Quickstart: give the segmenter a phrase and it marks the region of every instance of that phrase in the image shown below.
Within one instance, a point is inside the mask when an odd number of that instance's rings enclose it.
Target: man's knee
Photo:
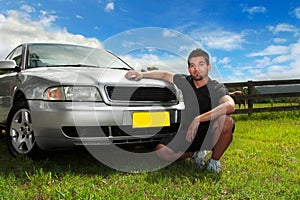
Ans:
[[[228,115],[225,116],[224,128],[224,132],[229,133],[231,133],[231,135],[234,131],[235,126],[234,121],[232,117]]]
[[[219,130],[221,134],[232,134],[234,131],[234,126],[235,128],[234,121],[231,116],[227,115],[224,116],[220,117],[219,117],[216,122],[216,126]]]

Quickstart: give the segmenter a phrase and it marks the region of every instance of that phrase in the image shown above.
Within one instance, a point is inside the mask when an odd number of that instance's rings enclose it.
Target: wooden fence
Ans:
[[[253,105],[256,101],[258,101],[262,99],[266,99],[287,98],[300,97],[300,90],[291,92],[287,91],[278,91],[271,93],[258,93],[257,89],[255,88],[258,86],[268,86],[268,87],[272,86],[276,88],[276,87],[280,85],[283,86],[288,86],[299,85],[300,83],[300,79],[291,79],[289,80],[283,80],[261,81],[252,81],[242,82],[228,83],[224,83],[225,85],[229,90],[233,88],[242,88],[246,91],[243,95],[239,95],[235,96],[236,101],[237,100],[246,100],[248,107],[244,108],[236,109],[236,114],[246,113],[250,114],[256,112],[270,112],[274,111],[295,110],[300,109],[300,103],[298,100],[298,105],[282,106],[267,107],[259,108],[254,108]]]

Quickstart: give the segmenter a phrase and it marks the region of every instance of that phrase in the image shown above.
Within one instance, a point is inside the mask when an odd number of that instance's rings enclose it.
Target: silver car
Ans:
[[[144,79],[138,82],[127,80],[124,76],[126,72],[132,68],[122,60],[106,50],[74,45],[42,43],[27,43],[17,47],[9,54],[5,60],[0,61],[0,124],[2,129],[6,130],[8,147],[13,156],[24,155],[34,156],[46,150],[54,150],[68,148],[78,145],[111,145],[134,144],[155,143],[170,135],[175,134],[179,128],[181,113],[184,105],[180,98],[180,92],[174,85],[160,80]]]

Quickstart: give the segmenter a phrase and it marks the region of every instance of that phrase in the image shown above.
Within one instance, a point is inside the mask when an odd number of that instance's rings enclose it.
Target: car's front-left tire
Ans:
[[[7,132],[6,130],[8,148],[10,152],[14,157],[21,156],[26,156],[35,157],[42,152],[37,145],[34,134],[32,123],[31,114],[27,104],[24,100],[14,105],[11,111],[7,121]]]

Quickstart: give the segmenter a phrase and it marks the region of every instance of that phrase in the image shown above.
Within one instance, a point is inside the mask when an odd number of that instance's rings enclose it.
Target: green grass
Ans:
[[[36,161],[26,158],[12,158],[7,151],[3,135],[0,139],[0,199],[296,199],[300,199],[300,111],[287,112],[263,113],[249,115],[234,115],[236,123],[236,129],[233,142],[222,158],[222,173],[218,174],[197,170],[190,160],[176,162],[165,168],[152,172],[135,174],[116,171],[100,163],[86,152],[80,149],[64,152],[56,152],[48,160]]]

